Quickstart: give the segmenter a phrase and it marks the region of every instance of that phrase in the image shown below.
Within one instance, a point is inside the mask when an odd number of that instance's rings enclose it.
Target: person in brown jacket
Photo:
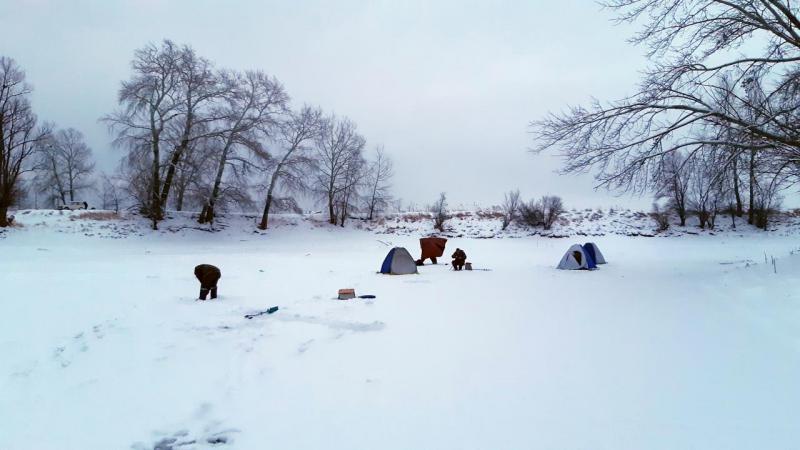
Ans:
[[[206,264],[202,264],[195,267],[194,272],[195,276],[201,284],[201,287],[199,297],[200,300],[206,300],[207,295],[208,295],[210,291],[211,299],[217,299],[217,283],[221,276],[220,269],[212,265]]]
[[[452,263],[453,268],[458,271],[462,270],[466,262],[467,256],[465,252],[458,247],[452,255],[453,260]]]

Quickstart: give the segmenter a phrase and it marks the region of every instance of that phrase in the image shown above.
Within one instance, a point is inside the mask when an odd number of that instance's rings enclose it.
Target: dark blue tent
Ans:
[[[606,260],[598,247],[593,243],[590,242],[583,245],[585,252],[594,260],[595,264],[606,264]]]
[[[594,251],[589,249],[584,246],[582,246],[584,250],[584,253],[587,259],[587,263],[588,269],[596,269],[597,267]]]

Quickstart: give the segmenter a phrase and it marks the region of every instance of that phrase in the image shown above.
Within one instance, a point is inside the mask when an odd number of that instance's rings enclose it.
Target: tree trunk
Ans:
[[[182,188],[177,191],[176,206],[176,210],[180,212],[183,208],[183,204],[185,192],[185,188]]]
[[[271,205],[273,197],[271,193],[269,193],[266,198],[265,204],[263,212],[261,221],[258,228],[265,231],[268,227],[268,222],[269,212]]]
[[[341,213],[339,223],[340,227],[344,227],[347,214],[347,202],[345,199],[345,201],[342,205],[341,209]]]
[[[277,184],[278,179],[281,172],[287,159],[291,155],[292,151],[289,151],[283,158],[280,163],[276,167],[272,175],[268,189],[263,213],[261,222],[258,228],[264,230],[266,230],[268,226],[268,218],[269,212],[273,198],[274,189]]]
[[[164,183],[161,190],[161,205],[167,205],[168,197],[171,189],[178,165],[185,151],[188,147],[189,140],[185,133],[184,137],[182,139],[180,144],[173,153],[165,176]]]
[[[161,204],[167,205],[168,198],[172,185],[176,170],[176,167],[180,160],[181,156],[177,148],[173,153],[167,168],[163,185],[161,189],[160,198]]]
[[[734,192],[736,204],[736,208],[735,212],[740,218],[743,214],[743,205],[740,192],[739,180],[738,171],[738,166],[737,162],[739,157],[735,157],[732,162],[732,174],[734,186]]]
[[[210,223],[213,219],[213,207],[210,208],[208,204],[204,204],[199,217],[198,222],[201,224]]]
[[[159,144],[160,134],[155,125],[155,110],[151,110],[151,130],[153,159],[152,168],[152,186],[150,212],[152,220],[152,230],[158,230],[158,221],[162,219],[162,212],[160,202],[160,149]]]
[[[159,165],[157,159],[154,158],[152,175],[153,179],[153,187],[152,191],[150,212],[152,220],[152,230],[158,230],[158,221],[161,217],[161,208],[159,204],[160,199],[159,190]],[[154,156],[158,154],[157,149],[154,153]],[[153,146],[157,148],[157,143]]]
[[[748,222],[750,224],[754,224],[755,218],[754,219],[755,209],[755,186],[756,182],[755,171],[755,160],[756,152],[755,150],[751,150],[749,165],[749,199]]]
[[[373,187],[370,203],[368,219],[370,221],[374,220],[373,219],[374,212],[376,205],[376,200],[378,183],[379,179],[378,175],[376,175],[376,181]]]
[[[51,161],[53,169],[53,173],[56,183],[59,197],[61,201],[61,205],[55,205],[57,206],[66,205],[66,194],[64,191],[63,187],[59,178],[56,164],[54,158],[51,158]]]
[[[201,214],[199,222],[202,223],[209,223],[213,221],[214,217],[214,207],[219,194],[220,188],[225,166],[227,162],[227,156],[233,141],[230,136],[222,152],[215,180],[211,194]]]
[[[329,218],[329,223],[333,225],[337,224],[336,223],[336,216],[334,208],[334,196],[332,191],[330,191],[328,196]]]
[[[8,220],[8,205],[0,205],[0,227],[8,227],[10,224]]]

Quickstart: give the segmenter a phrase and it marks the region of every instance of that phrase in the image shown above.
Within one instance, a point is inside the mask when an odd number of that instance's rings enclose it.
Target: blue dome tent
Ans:
[[[588,269],[586,270],[594,269],[597,267],[594,259],[588,251],[583,246],[576,244],[571,246],[562,258],[557,268],[560,269],[569,270]]]
[[[389,251],[381,267],[380,273],[385,274],[401,275],[418,273],[416,264],[413,258],[405,248],[399,247],[395,247]]]

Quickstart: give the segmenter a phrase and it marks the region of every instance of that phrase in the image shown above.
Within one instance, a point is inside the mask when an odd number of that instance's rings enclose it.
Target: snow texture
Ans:
[[[403,245],[415,256],[425,223],[390,219],[374,231],[324,226],[320,221],[291,216],[277,217],[275,229],[254,233],[251,217],[224,218],[213,233],[176,214],[156,233],[139,218],[93,220],[75,213],[16,212],[18,226],[2,233],[0,259],[4,293],[0,311],[0,450],[101,449],[534,449],[790,449],[800,443],[800,326],[800,254],[791,221],[770,234],[749,229],[658,238],[628,237],[624,232],[593,236],[609,263],[593,271],[561,271],[554,269],[567,247],[586,238],[554,239],[517,230],[499,235],[516,239],[477,239],[498,233],[492,221],[470,220],[453,228],[447,249],[464,248],[476,268],[491,271],[454,272],[445,264],[422,266],[418,275],[382,276],[376,273],[389,248]],[[218,301],[195,301],[199,287],[191,270],[198,263],[213,263],[223,270]],[[376,299],[335,300],[338,288],[354,287],[357,294],[376,294]],[[579,230],[622,230],[605,218]],[[247,320],[244,315],[280,305],[278,312]],[[392,223],[418,227],[388,234]]]

